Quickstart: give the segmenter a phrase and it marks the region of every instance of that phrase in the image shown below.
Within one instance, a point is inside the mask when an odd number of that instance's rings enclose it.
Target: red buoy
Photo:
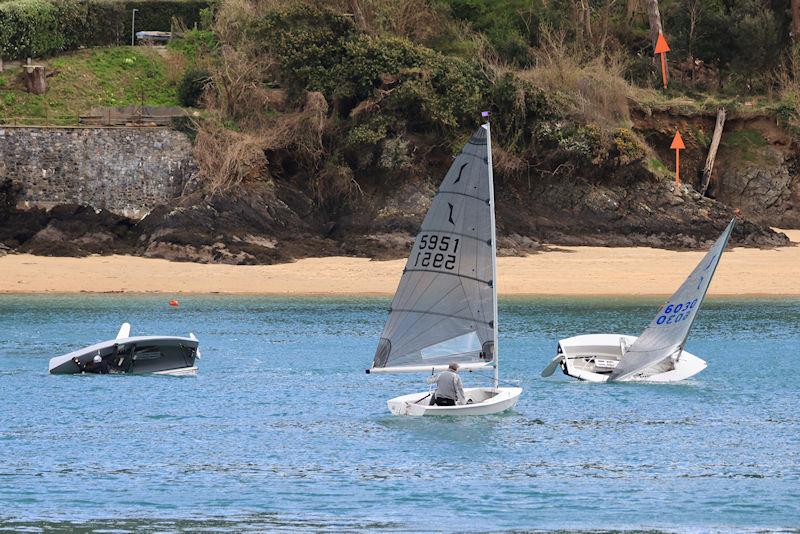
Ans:
[[[179,305],[178,301],[175,299],[173,299],[169,301],[169,305],[173,307],[178,307]]]

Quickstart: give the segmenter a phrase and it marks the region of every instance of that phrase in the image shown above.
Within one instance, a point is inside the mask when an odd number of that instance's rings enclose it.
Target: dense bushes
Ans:
[[[477,63],[446,56],[398,37],[365,35],[356,31],[350,18],[325,11],[299,9],[288,12],[271,13],[257,24],[257,37],[266,47],[266,53],[276,56],[280,63],[280,81],[294,96],[306,91],[319,91],[334,103],[341,116],[351,115],[365,132],[374,129],[368,124],[376,121],[369,117],[376,113],[401,117],[410,129],[438,128],[442,130],[454,129],[465,122],[474,121],[480,112],[484,86]]]
[[[59,9],[53,4],[36,0],[19,0],[0,4],[0,50],[4,58],[17,58],[29,55],[38,55],[65,48],[66,43],[59,24]]]
[[[541,0],[443,0],[454,17],[463,21],[486,38],[503,61],[514,67],[533,66],[543,38],[548,32],[564,35],[568,43],[574,44],[576,56],[581,52],[595,56],[606,52],[621,53],[629,59],[630,67],[627,78],[647,86],[660,78],[649,60],[653,53],[653,44],[649,37],[649,25],[643,1],[592,0],[581,2],[556,2]],[[734,91],[761,92],[767,89],[773,72],[788,55],[791,46],[789,0],[659,0],[663,26],[671,48],[672,65],[683,64],[688,71],[693,60],[701,60],[712,69],[715,84],[728,87]],[[692,73],[692,85],[697,86]]]
[[[191,69],[184,73],[178,87],[178,97],[182,106],[193,107],[197,107],[202,96],[204,90],[210,79],[210,73],[205,69]]]
[[[687,10],[683,3],[672,0],[666,3],[663,15],[664,22],[672,37],[670,45],[676,58],[689,57],[699,59],[716,67],[723,72],[745,81],[749,89],[763,90],[766,75],[779,65],[782,53],[786,51],[789,44],[789,20],[787,16],[788,9],[773,9],[765,0],[731,0],[727,2],[713,2],[709,0],[695,1],[697,8]],[[756,77],[761,77],[760,87],[753,87],[753,82]]]
[[[0,3],[0,55],[5,59],[46,56],[62,51],[81,47],[127,43],[130,37],[131,10],[135,8],[139,10],[136,15],[136,29],[169,31],[172,17],[182,19],[188,26],[200,20],[200,10],[209,6],[209,0],[146,0],[128,1],[96,0],[10,0]]]

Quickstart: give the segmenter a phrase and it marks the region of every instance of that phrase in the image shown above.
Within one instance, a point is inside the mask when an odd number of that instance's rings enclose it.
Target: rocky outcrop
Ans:
[[[419,146],[417,152],[426,154],[402,171],[366,173],[352,177],[358,183],[352,188],[337,189],[335,195],[320,199],[320,184],[296,170],[268,179],[248,181],[227,189],[209,192],[197,180],[184,182],[183,195],[164,201],[139,222],[103,210],[71,204],[57,206],[52,209],[20,209],[25,191],[19,183],[7,180],[0,185],[0,248],[49,255],[74,255],[124,253],[181,261],[245,264],[277,263],[312,256],[345,255],[384,259],[405,257],[451,159],[445,150]],[[676,190],[670,178],[648,171],[646,158],[623,162],[618,158],[588,166],[557,165],[554,171],[523,179],[496,174],[498,245],[500,255],[524,255],[543,250],[546,245],[644,246],[674,249],[702,249],[712,243],[740,207],[732,244],[741,246],[772,247],[790,244],[785,235],[770,230],[774,213],[791,223],[796,197],[795,171],[782,152],[773,158],[774,167],[757,164],[722,168],[715,193],[719,198],[734,199],[769,198],[773,211],[757,204],[728,204],[699,196],[690,182]],[[779,150],[766,143],[758,150]],[[692,143],[697,136],[685,135]]]
[[[773,227],[790,228],[800,227],[800,147],[787,130],[777,126],[776,118],[732,113],[726,123],[707,195],[732,208],[755,222]],[[699,189],[703,166],[714,127],[714,117],[710,114],[685,116],[662,112],[646,114],[640,112],[634,115],[635,127],[655,151],[656,156],[670,168],[675,155],[668,148],[675,131],[680,130],[687,147],[681,154],[681,176],[691,185]]]
[[[798,167],[798,145],[788,134],[777,128],[772,121],[753,121],[741,124],[724,138],[720,150],[721,164],[711,192],[718,200],[739,209],[754,221],[783,228],[800,228],[800,174]]]
[[[184,261],[242,264],[256,264],[284,262],[302,257],[331,255],[338,252],[336,242],[326,238],[319,224],[315,224],[312,204],[302,192],[288,185],[270,182],[250,184],[246,186],[210,194],[195,191],[172,206],[160,206],[139,224],[139,252],[145,256]]]
[[[48,211],[40,208],[21,210],[16,207],[18,197],[21,193],[19,184],[6,180],[0,183],[0,248],[36,254],[54,256],[85,256],[91,254],[132,254],[136,252],[138,232],[134,221],[105,210],[96,210],[90,207],[71,204],[58,206]]]

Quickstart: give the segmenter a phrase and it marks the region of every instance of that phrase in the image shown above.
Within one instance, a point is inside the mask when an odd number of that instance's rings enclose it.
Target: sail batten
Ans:
[[[493,359],[495,315],[493,304],[495,288],[495,270],[493,262],[493,235],[491,178],[489,165],[488,124],[478,129],[455,158],[430,206],[415,240],[393,300],[373,363],[373,368],[430,368],[454,361],[464,364],[485,364]]]
[[[440,190],[437,195],[445,195],[447,194],[461,196],[469,198],[485,203],[489,204],[489,199],[482,198],[478,196],[466,193],[454,191]]]
[[[389,311],[403,312],[408,313],[417,313],[431,315],[435,315],[450,318],[458,319],[462,319],[466,321],[474,320],[474,317],[464,316],[459,315],[428,311],[424,312],[416,310],[410,309],[393,309]],[[491,325],[491,322],[485,322],[486,325]]]
[[[623,380],[639,373],[645,373],[651,368],[673,356],[681,353],[694,320],[707,292],[715,271],[730,237],[736,220],[732,220],[726,229],[684,282],[665,304],[661,306],[656,316],[645,330],[627,350],[610,376],[608,381]]]
[[[454,273],[443,273],[439,271],[431,269],[420,269],[412,268],[410,269],[405,269],[405,272],[424,272],[435,273],[440,274],[444,276],[455,276],[459,278],[466,279],[477,282],[485,284],[491,286],[493,282],[492,280],[484,280],[477,278],[458,274]]]

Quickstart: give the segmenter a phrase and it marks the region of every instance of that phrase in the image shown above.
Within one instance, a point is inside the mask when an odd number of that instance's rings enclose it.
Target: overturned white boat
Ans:
[[[497,331],[496,250],[490,131],[488,122],[476,132],[455,159],[431,205],[416,239],[396,293],[369,373],[415,372],[432,373],[445,370],[452,361],[458,363],[460,371],[494,370],[493,387],[464,388],[466,404],[450,406],[430,405],[432,391],[420,392],[391,399],[387,403],[392,414],[413,416],[432,415],[482,415],[498,413],[514,407],[522,391],[519,387],[499,387],[499,367]]]
[[[130,336],[130,323],[123,323],[115,339],[102,342],[50,359],[48,371],[52,374],[75,374],[83,372],[94,372],[94,359],[99,356],[103,366],[107,366],[108,372],[113,373],[183,375],[192,375],[197,373],[196,361],[200,356],[197,337],[190,333],[188,337],[166,336]]]
[[[624,381],[671,382],[689,378],[706,368],[706,362],[683,349],[690,330],[705,296],[719,261],[729,239],[735,220],[732,220],[717,241],[683,284],[661,308],[646,330],[638,337],[615,334],[597,334],[581,335],[560,340],[556,355],[540,374],[548,378],[559,366],[567,376],[593,382]]]

